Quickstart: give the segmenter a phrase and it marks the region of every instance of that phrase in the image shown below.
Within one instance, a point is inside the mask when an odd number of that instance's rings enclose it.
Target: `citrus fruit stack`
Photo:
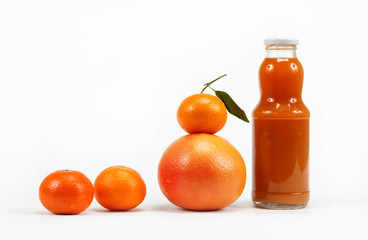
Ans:
[[[246,168],[242,157],[238,151],[228,141],[221,137],[213,135],[223,128],[227,120],[227,109],[223,101],[214,95],[201,93],[190,96],[183,100],[178,109],[177,114],[177,119],[180,126],[189,134],[182,137],[173,142],[165,151],[160,161],[158,169],[158,179],[161,190],[168,200],[179,207],[191,210],[214,210],[223,208],[231,204],[238,199],[244,190],[246,179]]]
[[[246,168],[242,156],[228,141],[221,137],[214,135],[223,128],[227,120],[227,111],[245,122],[249,122],[244,111],[240,108],[226,92],[214,90],[210,85],[227,74],[225,74],[206,84],[201,93],[193,95],[183,100],[177,112],[177,119],[180,126],[189,134],[182,137],[173,142],[165,151],[160,161],[158,171],[158,177],[160,188],[169,201],[180,207],[191,210],[214,210],[223,208],[231,204],[238,199],[244,190],[246,179]],[[136,207],[142,203],[146,195],[146,186],[140,174],[129,167],[119,166],[113,166],[102,171],[97,177],[93,186],[89,179],[81,172],[70,170],[59,170],[48,175],[42,182],[39,188],[39,198],[44,207],[54,214],[79,214],[88,208],[92,202],[94,197],[100,205],[110,210],[128,210]],[[202,93],[208,87],[215,92],[216,96]]]

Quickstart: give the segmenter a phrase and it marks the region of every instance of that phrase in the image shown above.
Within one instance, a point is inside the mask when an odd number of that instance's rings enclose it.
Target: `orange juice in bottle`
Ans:
[[[266,57],[260,67],[259,72],[259,79],[261,98],[253,113],[253,175],[252,198],[255,207],[274,209],[296,209],[305,207],[309,199],[309,121],[310,113],[302,100],[303,68],[296,56],[296,47],[299,41],[295,39],[265,39]]]

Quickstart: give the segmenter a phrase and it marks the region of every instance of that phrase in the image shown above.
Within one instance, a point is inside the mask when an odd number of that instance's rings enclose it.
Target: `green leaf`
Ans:
[[[248,123],[249,123],[249,121],[244,111],[244,110],[241,109],[230,96],[230,95],[225,92],[216,90],[215,93],[218,98],[220,98],[225,105],[229,113]]]

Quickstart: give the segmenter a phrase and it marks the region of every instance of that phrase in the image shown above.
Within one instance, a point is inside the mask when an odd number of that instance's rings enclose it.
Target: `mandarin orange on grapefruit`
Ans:
[[[209,94],[199,93],[201,94],[195,94],[184,99],[181,103],[177,111],[177,120],[179,124],[186,132],[190,133],[205,133],[214,134],[221,130],[224,126],[227,120],[227,110],[225,104],[217,97],[213,95]]]

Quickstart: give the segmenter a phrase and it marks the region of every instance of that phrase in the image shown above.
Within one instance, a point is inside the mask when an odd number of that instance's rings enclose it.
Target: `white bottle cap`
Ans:
[[[267,45],[297,45],[299,44],[299,40],[294,38],[268,38],[264,40],[264,44]]]

